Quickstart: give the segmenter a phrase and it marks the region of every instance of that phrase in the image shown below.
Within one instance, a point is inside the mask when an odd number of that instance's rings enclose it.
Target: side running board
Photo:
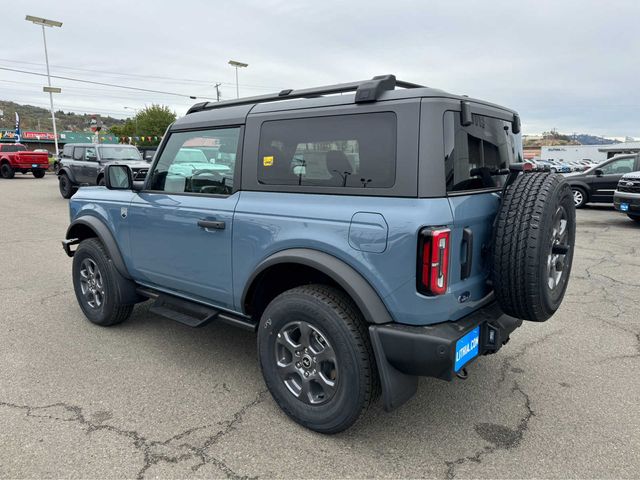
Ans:
[[[154,302],[150,309],[152,313],[165,317],[191,327],[195,328],[204,326],[215,320],[224,322],[246,330],[255,331],[257,328],[257,323],[250,318],[221,311],[213,307],[188,300],[147,288],[139,287],[136,292],[142,296],[154,300]]]

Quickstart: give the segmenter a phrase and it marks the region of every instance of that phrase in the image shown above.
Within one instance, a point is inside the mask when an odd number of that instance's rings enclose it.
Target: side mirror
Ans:
[[[105,184],[108,190],[133,190],[133,184],[132,171],[128,165],[123,165],[117,164],[115,165],[107,165],[105,168]]]
[[[604,175],[604,171],[601,169],[596,169],[594,173],[597,177],[603,176]]]

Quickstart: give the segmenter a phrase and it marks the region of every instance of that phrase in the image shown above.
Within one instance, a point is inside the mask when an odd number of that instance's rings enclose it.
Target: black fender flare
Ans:
[[[317,250],[300,248],[281,250],[260,262],[246,283],[243,292],[241,305],[245,306],[247,298],[260,274],[276,264],[295,263],[314,268],[331,278],[347,292],[359,308],[368,323],[381,324],[393,322],[392,318],[380,297],[367,280],[359,273],[345,262],[329,254]]]
[[[576,187],[578,187],[582,189],[586,193],[588,197],[590,196],[590,192],[591,190],[589,186],[586,182],[579,180],[567,180],[567,182],[571,188]]]
[[[75,176],[70,168],[66,166],[64,166],[58,169],[57,176],[59,177],[62,173],[66,174],[69,179],[72,183],[77,185],[77,182]]]
[[[104,222],[98,218],[93,216],[83,216],[73,221],[68,228],[65,237],[67,240],[76,239],[83,239],[79,233],[83,228],[88,228],[94,232],[96,237],[103,243],[117,271],[126,279],[130,280],[131,278],[123,259],[122,255],[116,242],[111,232]]]

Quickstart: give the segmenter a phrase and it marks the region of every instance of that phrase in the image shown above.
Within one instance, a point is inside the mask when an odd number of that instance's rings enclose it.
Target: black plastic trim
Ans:
[[[509,335],[522,324],[522,320],[505,315],[496,301],[488,305],[457,321],[425,326],[413,326],[400,324],[370,325],[369,330],[382,385],[384,409],[389,411],[401,405],[414,394],[418,376],[427,376],[449,381],[454,378],[455,348],[456,341],[477,326],[481,326],[479,356],[494,353],[509,339]],[[489,343],[489,330],[494,330],[493,342]]]
[[[242,305],[245,310],[247,301],[253,291],[256,281],[260,275],[272,266],[285,263],[296,263],[314,268],[328,276],[341,286],[354,301],[362,313],[368,323],[379,324],[394,322],[386,307],[372,286],[353,268],[341,260],[324,252],[308,249],[289,249],[275,253],[260,263],[246,283],[242,296]]]

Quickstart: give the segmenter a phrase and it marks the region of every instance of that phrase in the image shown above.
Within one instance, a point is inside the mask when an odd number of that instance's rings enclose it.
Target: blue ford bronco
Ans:
[[[386,411],[399,407],[416,392],[419,375],[443,379],[466,378],[471,361],[500,349],[523,320],[539,322],[549,319],[562,303],[570,274],[575,236],[575,209],[571,189],[561,175],[528,171],[522,160],[519,116],[514,111],[486,102],[402,81],[388,75],[362,81],[213,103],[198,103],[168,129],[144,183],[135,180],[128,165],[107,165],[105,175],[106,187],[80,188],[70,201],[71,222],[62,245],[73,261],[73,284],[79,305],[90,322],[107,327],[126,320],[137,302],[152,300],[151,312],[197,328],[215,320],[256,331],[259,362],[268,389],[279,406],[295,421],[318,432],[335,433],[349,428],[381,394]]]

